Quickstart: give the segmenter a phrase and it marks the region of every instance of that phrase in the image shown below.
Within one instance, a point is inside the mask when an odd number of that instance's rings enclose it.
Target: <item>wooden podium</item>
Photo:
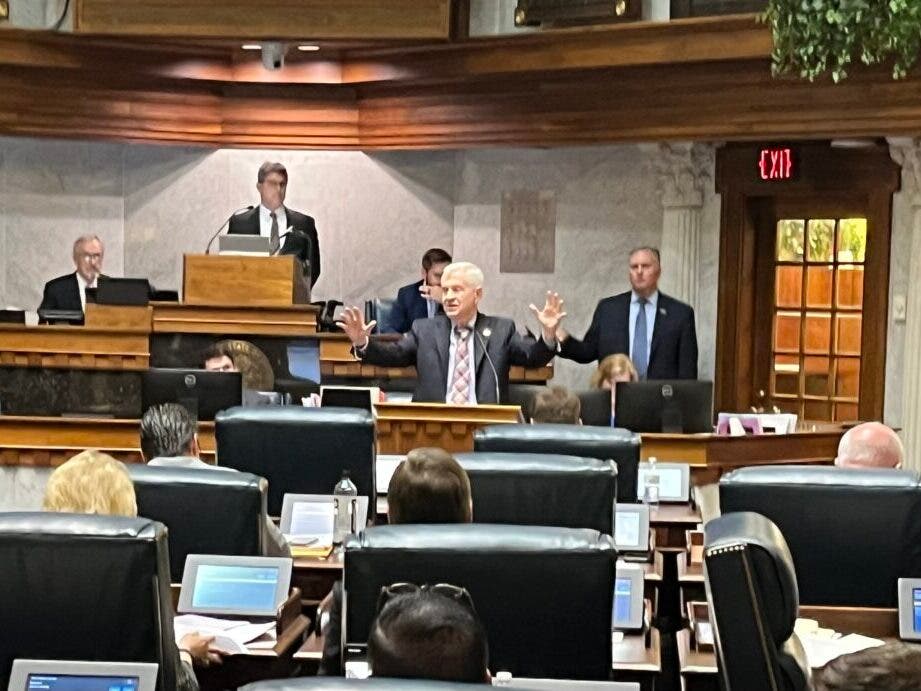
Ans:
[[[390,402],[375,404],[376,416],[377,452],[383,454],[404,454],[415,448],[431,446],[439,447],[451,452],[473,451],[473,435],[476,429],[492,424],[517,423],[521,420],[520,406],[504,405],[477,405],[463,406],[433,403]]]
[[[280,307],[310,303],[310,288],[295,257],[290,255],[270,257],[235,255],[198,255],[186,254],[183,258],[183,302],[188,305],[211,306],[251,306]]]

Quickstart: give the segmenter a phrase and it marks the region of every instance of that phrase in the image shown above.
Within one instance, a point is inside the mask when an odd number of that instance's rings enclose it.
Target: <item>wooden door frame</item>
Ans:
[[[875,276],[875,284],[864,282],[863,313],[872,315],[875,323],[884,327],[888,325],[889,269],[892,195],[900,186],[900,168],[890,157],[888,147],[880,145],[856,149],[833,148],[827,143],[791,144],[794,155],[794,179],[779,181],[763,181],[757,172],[761,145],[730,145],[718,150],[716,161],[716,190],[721,196],[721,221],[714,399],[716,409],[722,411],[746,411],[752,404],[752,390],[756,380],[756,363],[763,353],[755,353],[756,320],[763,314],[756,291],[757,261],[764,248],[757,247],[759,215],[772,212],[774,200],[846,195],[865,208],[872,237],[868,242],[865,266],[867,276]],[[862,420],[883,419],[887,328],[863,328],[859,415]]]

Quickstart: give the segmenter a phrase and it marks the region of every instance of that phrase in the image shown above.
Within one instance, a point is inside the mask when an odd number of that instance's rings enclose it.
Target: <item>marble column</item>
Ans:
[[[905,195],[911,210],[911,235],[909,271],[905,326],[904,353],[902,376],[903,382],[901,436],[905,449],[905,467],[921,471],[921,289],[921,241],[921,139],[890,139],[890,151],[894,160],[902,166],[902,183],[901,194]]]
[[[663,270],[660,284],[664,292],[694,307],[698,306],[699,278],[699,251],[705,185],[712,179],[714,155],[714,148],[708,144],[681,144],[661,143],[658,148],[658,154],[654,160],[654,164],[663,211],[661,253]]]

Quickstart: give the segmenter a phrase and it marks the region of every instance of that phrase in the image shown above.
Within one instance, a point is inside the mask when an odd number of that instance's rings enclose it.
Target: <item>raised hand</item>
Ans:
[[[428,285],[424,284],[419,287],[419,291],[424,298],[431,299],[441,304],[443,300],[443,291],[440,285]]]
[[[566,315],[562,308],[564,303],[557,292],[548,291],[543,309],[539,309],[533,304],[528,305],[540,322],[545,339],[552,342],[556,337],[556,332],[561,321]]]
[[[351,306],[344,309],[341,314],[339,319],[336,323],[344,332],[355,347],[362,348],[366,346],[371,332],[376,324],[375,320],[369,324],[365,324],[362,312],[357,307]]]

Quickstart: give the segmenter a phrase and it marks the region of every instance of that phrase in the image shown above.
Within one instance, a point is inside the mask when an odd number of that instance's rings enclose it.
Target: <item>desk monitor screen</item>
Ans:
[[[178,403],[184,407],[199,420],[213,420],[217,412],[242,404],[242,375],[238,372],[214,372],[203,370],[152,368],[142,374],[142,407],[145,412],[151,406],[166,403]]]
[[[615,508],[615,545],[618,552],[649,552],[649,506],[644,504],[628,504],[618,503]]]
[[[612,608],[612,630],[627,631],[641,630],[643,626],[644,614],[644,576],[641,568],[619,563],[617,566],[614,586]]]
[[[300,544],[331,545],[333,540],[335,513],[335,499],[333,495],[289,494],[285,493],[283,501],[280,529],[291,544]],[[354,526],[357,533],[367,525],[368,496],[356,496],[354,507]]]
[[[148,279],[132,278],[115,278],[100,276],[96,292],[96,303],[104,305],[144,306],[149,303],[151,291]]]
[[[615,409],[616,427],[625,428],[636,433],[700,433],[713,431],[713,383],[709,381],[685,380],[622,382],[616,384]]]
[[[656,463],[656,471],[659,476],[659,500],[663,502],[688,502],[690,498],[690,468],[688,464],[682,463]],[[638,465],[637,478],[637,500],[643,500],[647,477],[651,470],[651,465],[647,462],[642,462]]]
[[[898,603],[900,638],[904,640],[911,640],[916,641],[921,640],[921,578],[899,578],[898,583]]]
[[[325,386],[321,386],[320,395],[321,407],[347,407],[364,409],[373,414],[373,405],[378,399],[379,388],[373,387]]]
[[[13,664],[8,691],[155,691],[158,665],[153,663],[98,662],[50,660],[15,660]]]
[[[237,616],[274,617],[278,608],[287,598],[291,578],[292,562],[291,558],[248,557],[208,555],[187,555],[178,608],[179,613],[192,613]]]

